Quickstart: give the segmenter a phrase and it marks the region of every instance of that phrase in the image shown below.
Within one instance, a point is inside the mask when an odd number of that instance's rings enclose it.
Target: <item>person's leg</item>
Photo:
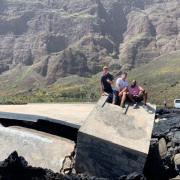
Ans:
[[[119,95],[118,97],[119,92],[115,90],[113,93],[113,104],[115,105],[119,105]]]
[[[144,103],[146,106],[148,95],[146,91],[144,91],[140,93],[138,97],[138,100],[141,101],[144,99]]]
[[[109,94],[107,100],[108,103],[112,103],[113,101],[113,94]]]
[[[121,97],[121,101],[120,106],[123,107],[124,107],[125,102],[126,100],[127,92],[123,92]]]
[[[116,100],[116,95],[114,90],[113,95],[113,100],[112,104],[116,105],[115,104]]]
[[[139,94],[139,95],[135,97],[135,101],[138,103],[142,102],[144,98],[144,94],[143,93]]]
[[[132,95],[129,93],[127,93],[127,96],[131,102],[135,103],[135,100],[134,100]]]
[[[148,94],[145,90],[144,92],[144,104],[146,105],[147,104]]]

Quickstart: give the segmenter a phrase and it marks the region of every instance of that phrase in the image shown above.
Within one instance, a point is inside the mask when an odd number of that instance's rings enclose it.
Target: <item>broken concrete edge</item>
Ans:
[[[36,138],[40,140],[47,139],[48,136],[48,141],[46,142],[52,142],[51,139],[61,139],[63,141],[72,142],[74,142],[66,138],[57,136],[57,135],[50,134],[45,132],[34,130],[36,129],[31,129],[24,127],[17,126],[7,127],[0,126],[0,130],[9,131],[11,134],[11,132],[15,134],[16,132],[19,136],[23,136],[23,133],[26,133],[27,137],[28,137],[28,136],[36,139]],[[25,135],[24,137],[26,137]]]
[[[111,112],[118,112],[119,116],[116,116],[116,121],[122,115],[126,115],[130,117],[128,113],[124,113],[121,108],[112,104],[106,103],[108,96],[102,96],[99,100],[97,104],[91,112],[82,126],[78,132],[77,146],[76,165],[76,170],[79,172],[85,172],[92,176],[103,177],[118,177],[124,174],[128,174],[136,171],[137,172],[142,173],[145,165],[147,156],[150,148],[150,142],[152,134],[152,130],[154,122],[155,114],[155,107],[150,106],[148,110],[151,109],[152,112],[147,111],[146,115],[150,115],[147,120],[146,128],[150,127],[151,130],[145,131],[149,134],[146,139],[146,151],[143,151],[139,148],[131,148],[134,146],[126,146],[125,142],[122,144],[115,141],[111,141],[111,138],[104,139],[103,136],[94,135],[93,133],[98,132],[98,128],[94,131],[92,126],[90,126],[92,131],[86,131],[86,127],[88,129],[90,123],[96,123],[94,121],[96,118],[98,123],[99,119],[96,117],[99,115],[99,118],[108,118],[107,116],[101,117],[103,110],[104,114],[108,109]],[[139,117],[137,112],[134,110],[136,112],[135,115],[136,118],[140,117],[137,122],[141,123],[141,116]],[[102,126],[99,124],[100,132],[103,131]],[[139,112],[147,110],[141,107]],[[130,111],[132,111],[130,114],[133,113],[132,108],[130,105]],[[145,118],[142,123],[146,122]],[[109,120],[112,118],[109,116]],[[129,105],[126,110],[127,112]],[[95,114],[98,112],[100,114]],[[135,145],[138,146],[138,144]]]
[[[108,95],[105,95],[101,96],[101,97],[98,101],[96,105],[97,106],[103,107],[107,101],[108,97]]]
[[[157,106],[154,104],[147,103],[146,107],[147,105],[146,109],[147,108],[152,111],[152,114],[154,114],[153,117],[153,121],[152,130],[149,138],[149,142],[148,145],[149,149],[147,155],[149,153],[151,141],[153,134],[153,129],[155,125],[155,123],[156,113],[155,115]],[[145,105],[141,102],[138,104],[141,106]],[[131,108],[131,106],[128,106],[128,108]]]
[[[57,124],[70,127],[78,130],[80,129],[81,125],[70,123],[65,120],[54,119],[44,116],[32,115],[26,114],[14,113],[10,113],[0,112],[0,120],[3,119],[11,120],[20,121],[24,121],[29,122],[38,123],[38,121],[46,121]]]
[[[132,149],[129,149],[120,145],[110,142],[106,140],[95,137],[88,134],[88,135],[80,132],[78,135],[77,150],[75,168],[78,173],[82,173],[86,172],[88,175],[92,176],[96,175],[98,177],[116,178],[120,176],[121,175],[127,175],[134,172],[143,173],[144,165],[146,161],[147,154],[142,153]],[[83,163],[82,159],[84,159]],[[111,175],[110,173],[111,170]]]
[[[93,113],[102,109],[107,106],[108,106],[109,109],[114,108],[112,109],[116,109],[119,113],[129,116],[127,112],[128,112],[129,108],[133,109],[131,108],[133,107],[128,104],[125,108],[118,107],[120,106],[114,105],[112,104],[107,102],[107,100],[108,96],[106,95],[102,95],[104,96],[101,96],[95,107],[93,109],[89,114],[84,122],[80,128],[79,127],[78,133],[80,132],[84,132],[85,134],[84,129],[85,131],[84,127],[86,127],[89,122],[87,121],[91,118],[91,114],[93,114]],[[151,125],[153,129],[155,117],[156,105],[153,105],[148,103],[147,106],[148,109],[152,111],[151,114],[154,114],[153,119],[153,123],[152,121]],[[150,143],[150,142],[152,135],[153,132],[151,131],[149,138],[147,140],[149,141],[147,149],[148,147],[149,149]],[[141,106],[144,104],[142,103],[138,104]],[[98,137],[101,138],[103,137]],[[134,110],[136,110],[135,108]],[[89,134],[88,132],[87,134]],[[114,141],[113,143],[115,143]],[[131,150],[131,147],[130,148]]]
[[[14,151],[17,151],[21,156],[25,157],[29,164],[30,165],[34,167],[38,167],[50,169],[55,172],[59,172],[60,169],[65,156],[69,155],[74,151],[75,143],[65,138],[34,130],[22,127],[5,127],[1,126],[0,129],[0,144],[4,144],[1,148],[1,152],[0,161],[4,160],[8,155]]]
[[[109,95],[102,95],[95,106],[89,114],[86,119],[80,127],[79,126],[79,131],[80,129],[81,128],[85,125],[87,121],[86,120],[89,119],[90,115],[91,117],[91,113],[93,113],[96,109],[100,107],[103,108],[107,102],[108,96]],[[123,112],[125,114],[127,111],[129,107],[129,105],[125,108],[124,109],[118,106],[111,104],[113,106],[117,107],[121,110],[123,110],[122,114]]]
[[[142,156],[147,157],[148,152],[147,154],[143,152],[142,152],[132,149],[126,147],[110,141],[100,138],[99,137],[88,134],[85,135],[87,136],[91,139],[94,139],[94,138],[98,140],[99,141],[101,141],[108,144],[112,144],[118,147],[121,147],[123,150],[128,151],[133,151],[137,153],[137,154]],[[85,134],[83,133],[85,132],[80,132],[79,130],[78,135],[78,137],[79,137]],[[78,147],[78,143],[80,140],[80,138],[78,138],[77,143],[77,147]],[[91,140],[89,143],[92,141],[94,140]]]
[[[95,107],[97,107],[98,106],[103,108],[107,102],[108,99],[108,95],[102,95],[98,101]],[[125,115],[128,109],[129,105],[130,104],[125,104],[125,108],[121,108],[120,106],[112,104],[113,103],[108,103],[114,106],[116,106],[123,111],[123,112]]]
[[[89,114],[86,119],[90,119],[89,118],[91,114],[91,113],[95,111],[97,107],[102,107],[103,109],[103,107],[107,101],[108,96],[106,95],[102,95],[95,106]],[[85,125],[87,121],[85,120],[81,126],[80,125],[79,131],[80,129],[81,128]]]

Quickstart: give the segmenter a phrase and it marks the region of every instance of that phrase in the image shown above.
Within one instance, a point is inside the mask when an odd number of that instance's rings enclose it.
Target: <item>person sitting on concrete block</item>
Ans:
[[[136,107],[138,102],[140,102],[144,100],[144,105],[146,106],[148,94],[147,93],[142,87],[138,85],[136,80],[134,80],[130,83],[132,84],[128,87],[128,97],[134,104],[135,102],[134,107]]]
[[[102,95],[106,95],[107,94],[109,96],[107,100],[107,102],[112,103],[113,93],[113,89],[112,87],[114,82],[113,81],[114,79],[113,74],[112,76],[109,72],[109,70],[107,66],[104,66],[103,69],[103,74],[101,78],[101,93]]]
[[[116,81],[115,89],[113,95],[113,104],[116,105],[121,105],[119,106],[124,107],[128,91],[128,87],[127,74],[126,72],[123,72],[121,75]]]

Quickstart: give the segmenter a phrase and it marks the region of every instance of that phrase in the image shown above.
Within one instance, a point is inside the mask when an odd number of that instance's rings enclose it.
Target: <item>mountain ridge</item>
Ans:
[[[39,0],[34,1],[14,0],[0,0],[1,5],[0,12],[0,82],[4,85],[0,88],[1,94],[13,94],[13,88],[18,92],[35,90],[41,88],[52,86],[66,77],[76,76],[76,79],[89,79],[100,72],[104,65],[108,65],[112,71],[116,74],[124,70],[130,70],[151,62],[155,58],[180,50],[180,38],[179,34],[180,28],[180,1],[176,0],[114,0],[110,1],[106,0],[68,0],[47,0],[43,1]]]

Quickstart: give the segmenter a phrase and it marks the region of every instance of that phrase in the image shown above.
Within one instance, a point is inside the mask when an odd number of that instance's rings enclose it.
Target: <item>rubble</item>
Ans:
[[[131,174],[118,177],[112,180],[114,180],[160,180],[179,179],[180,171],[180,115],[176,114],[166,114],[159,117],[159,122],[155,123],[150,146],[149,152],[143,174],[140,174],[135,172]],[[74,168],[74,158],[76,155],[76,148],[70,156],[66,156],[65,160],[60,173],[54,173],[52,170],[35,167],[33,167],[21,156],[19,156],[17,152],[13,152],[9,157],[0,163],[0,180],[19,180],[23,179],[30,180],[38,179],[45,180],[86,180],[111,180],[107,178],[91,177],[85,174],[77,174]],[[71,169],[68,168],[70,164]]]
[[[144,172],[145,176],[149,179],[158,179],[167,180],[175,177],[180,174],[180,159],[179,155],[180,151],[180,115],[178,114],[170,113],[172,114],[165,114],[161,115],[159,120],[154,126],[153,132],[150,149],[149,153]]]
[[[0,179],[3,180],[19,180],[23,179],[30,180],[40,180],[38,179],[45,180],[101,180],[110,180],[107,178],[103,178],[89,177],[88,175],[82,174],[76,174],[64,175],[60,173],[54,173],[53,171],[46,169],[39,168],[35,168],[31,166],[28,165],[28,162],[22,157],[20,155],[19,157],[17,152],[13,152],[7,159],[2,162],[0,162]],[[116,179],[118,180],[145,180],[145,178],[141,175],[137,173],[133,173],[127,176],[123,176]]]

